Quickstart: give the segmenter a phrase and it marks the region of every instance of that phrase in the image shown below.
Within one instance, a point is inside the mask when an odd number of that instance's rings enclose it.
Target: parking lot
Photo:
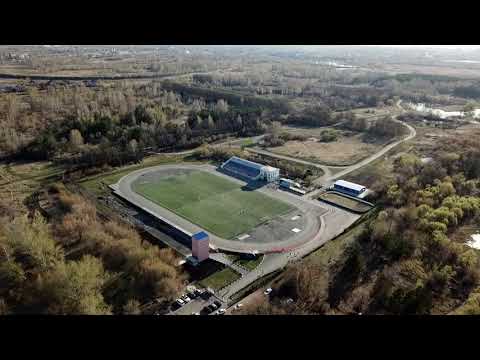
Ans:
[[[209,296],[207,292],[205,292],[201,295],[199,295],[182,305],[176,303],[172,305],[172,310],[168,315],[192,315],[196,314],[205,315],[212,315],[216,314],[219,309],[225,309],[226,305],[222,301],[211,294]],[[208,306],[211,309],[207,310]],[[183,296],[180,298],[184,298]],[[213,305],[215,302],[215,306]],[[215,307],[215,309],[212,308]]]

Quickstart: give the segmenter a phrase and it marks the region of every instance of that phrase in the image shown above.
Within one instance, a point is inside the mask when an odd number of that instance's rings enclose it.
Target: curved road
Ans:
[[[397,141],[387,145],[377,152],[355,164],[348,166],[331,166],[323,165],[306,160],[299,159],[284,155],[277,154],[269,151],[257,149],[246,149],[249,151],[273,157],[293,161],[302,164],[309,165],[320,169],[325,173],[315,181],[326,183],[344,176],[349,173],[354,171],[370,163],[379,158],[396,146],[415,137],[416,135],[416,130],[408,124],[399,120],[395,116],[394,121],[399,123],[408,128],[409,134],[405,137]],[[345,169],[332,176],[330,169]],[[400,106],[401,100],[400,100],[395,104],[402,112],[406,111]]]
[[[394,121],[400,123],[408,128],[409,132],[407,136],[402,139],[388,145],[383,148],[378,152],[363,160],[349,167],[344,170],[337,173],[329,178],[329,180],[333,180],[343,176],[360,168],[379,158],[389,151],[393,148],[404,142],[413,138],[416,136],[416,130],[411,126],[396,119]]]

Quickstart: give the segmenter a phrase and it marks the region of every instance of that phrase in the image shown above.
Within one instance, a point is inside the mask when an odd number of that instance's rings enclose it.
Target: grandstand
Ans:
[[[231,158],[221,165],[221,170],[222,169],[232,174],[246,178],[250,180],[264,180],[268,182],[272,182],[279,179],[279,170],[280,169],[260,164],[233,156]]]

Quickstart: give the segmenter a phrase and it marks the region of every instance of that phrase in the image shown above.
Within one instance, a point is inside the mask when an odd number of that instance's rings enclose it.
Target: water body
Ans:
[[[445,111],[441,109],[429,107],[422,103],[417,104],[409,103],[408,106],[416,111],[418,111],[424,113],[430,113],[443,119],[446,119],[452,117],[465,117],[465,112],[461,111]],[[473,118],[478,119],[480,118],[480,109],[475,109],[473,112]]]

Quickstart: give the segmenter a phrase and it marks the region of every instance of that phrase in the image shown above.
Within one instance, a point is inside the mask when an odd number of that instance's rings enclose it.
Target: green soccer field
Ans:
[[[256,226],[274,217],[285,213],[293,209],[289,204],[265,195],[257,191],[243,191],[240,185],[216,175],[201,171],[192,171],[188,173],[162,177],[155,181],[145,183],[139,182],[133,183],[133,190],[148,199],[168,209],[205,229],[223,238],[228,239],[249,231]]]

